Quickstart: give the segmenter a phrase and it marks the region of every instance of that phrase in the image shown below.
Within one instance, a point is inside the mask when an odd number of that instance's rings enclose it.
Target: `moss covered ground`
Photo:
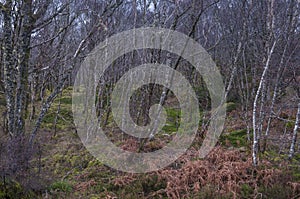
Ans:
[[[252,198],[256,197],[263,198],[296,198],[300,193],[300,185],[296,183],[300,181],[300,157],[297,153],[292,161],[286,161],[286,155],[278,155],[277,151],[271,149],[262,154],[263,166],[255,169],[251,165],[251,143],[247,139],[247,131],[244,125],[227,127],[219,140],[218,147],[219,156],[210,155],[207,159],[198,159],[194,152],[194,144],[184,156],[164,170],[145,174],[129,174],[114,170],[104,165],[90,154],[83,145],[75,130],[72,117],[72,102],[71,98],[72,88],[68,88],[63,91],[62,96],[56,99],[44,120],[38,138],[41,145],[40,168],[40,176],[45,182],[39,190],[28,190],[16,181],[8,179],[3,184],[3,178],[0,184],[0,198],[88,198],[92,199],[103,198],[182,198]],[[168,116],[166,123],[162,130],[162,134],[172,135],[172,133],[177,131],[181,115],[180,109],[167,107],[166,111]],[[239,108],[233,103],[229,103],[229,121],[237,123],[242,121],[234,116],[234,111]],[[106,128],[107,134],[113,139],[116,134],[114,124],[109,116],[109,124]],[[163,143],[155,140],[145,145],[148,151],[159,149]],[[128,140],[117,139],[113,140],[118,146],[124,146]],[[60,110],[57,120],[56,128],[57,132],[54,134],[54,123],[60,103]],[[277,176],[287,176],[281,180]],[[238,184],[242,180],[245,184]],[[0,96],[0,104],[3,100]],[[218,162],[218,158],[223,161]],[[254,187],[253,182],[257,182]]]

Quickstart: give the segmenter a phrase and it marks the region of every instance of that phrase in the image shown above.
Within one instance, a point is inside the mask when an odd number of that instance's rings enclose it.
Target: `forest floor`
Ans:
[[[83,145],[72,122],[72,109],[71,88],[64,91],[60,99],[56,100],[44,120],[43,125],[38,134],[37,141],[40,150],[37,158],[32,161],[32,165],[39,165],[32,169],[39,175],[32,177],[32,183],[38,183],[32,191],[24,191],[21,184],[17,182],[11,187],[12,191],[7,191],[4,196],[0,189],[0,197],[14,197],[14,194],[21,193],[23,198],[87,198],[91,199],[102,198],[220,198],[300,198],[300,155],[299,148],[292,160],[287,160],[287,151],[290,141],[292,125],[277,123],[272,125],[273,130],[267,146],[267,150],[259,156],[260,164],[256,168],[252,166],[251,151],[251,142],[247,141],[247,131],[245,122],[239,114],[239,106],[231,102],[227,115],[225,129],[214,150],[210,152],[208,156],[203,159],[198,158],[198,151],[203,139],[198,135],[194,142],[184,155],[166,168],[158,171],[144,174],[134,174],[124,173],[107,167],[91,155]],[[167,127],[163,129],[168,138],[162,136],[147,143],[144,147],[144,151],[153,151],[162,147],[172,136],[172,132],[176,130],[178,112],[174,109],[169,109]],[[120,134],[113,125],[107,125],[106,129],[107,135],[118,146],[131,151],[136,151],[138,147],[138,141]],[[59,100],[61,105],[56,126],[54,122]],[[0,106],[6,102],[0,96]]]

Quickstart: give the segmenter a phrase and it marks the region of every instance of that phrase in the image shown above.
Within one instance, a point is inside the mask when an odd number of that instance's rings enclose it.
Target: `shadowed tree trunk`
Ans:
[[[15,117],[14,108],[15,96],[14,98],[15,88],[15,73],[14,75],[15,70],[13,58],[12,34],[12,23],[11,25],[12,17],[12,2],[11,0],[7,0],[5,4],[1,6],[4,20],[4,35],[3,54],[4,84],[6,101],[7,113],[8,127],[8,131],[11,136],[13,136],[15,131],[14,121]]]
[[[27,108],[28,94],[28,72],[29,66],[30,50],[30,46],[31,34],[33,29],[33,25],[32,4],[32,0],[24,0],[24,1],[21,7],[22,24],[20,28],[21,33],[20,34],[20,40],[18,43],[18,49],[17,72],[16,74],[17,80],[15,112],[15,124],[16,129],[14,133],[17,135],[20,135],[24,133],[25,123],[25,116]]]

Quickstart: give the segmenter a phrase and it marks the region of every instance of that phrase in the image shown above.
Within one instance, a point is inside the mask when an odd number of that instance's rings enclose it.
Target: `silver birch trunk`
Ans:
[[[275,41],[268,55],[268,56],[264,69],[263,73],[260,80],[259,86],[257,90],[253,104],[253,114],[252,118],[253,126],[253,140],[252,153],[253,165],[256,166],[257,166],[258,162],[257,155],[259,151],[258,150],[258,144],[259,144],[257,128],[256,119],[257,121],[256,115],[257,105],[259,96],[260,96],[263,85],[264,84],[266,75],[269,68],[269,64],[276,44],[276,41]]]
[[[296,119],[293,132],[292,142],[290,148],[289,154],[289,158],[292,158],[295,152],[295,147],[297,139],[297,133],[299,128],[300,112],[300,101],[298,104],[298,108],[297,112]]]

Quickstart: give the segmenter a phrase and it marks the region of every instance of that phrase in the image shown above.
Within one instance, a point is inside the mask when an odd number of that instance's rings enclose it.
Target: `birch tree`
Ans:
[[[259,141],[260,141],[259,137],[256,113],[257,109],[257,105],[259,96],[260,96],[262,91],[263,85],[265,83],[265,79],[269,68],[271,58],[275,48],[276,42],[274,42],[273,45],[268,54],[268,56],[260,81],[255,97],[253,104],[253,142],[252,153],[253,163],[256,167],[258,163],[258,161],[257,156],[259,152]]]
[[[300,103],[299,101],[298,106],[295,122],[295,123],[293,131],[292,140],[289,152],[289,158],[292,158],[295,152],[295,147],[297,139],[297,134],[299,127],[300,121],[299,123],[300,117]]]

